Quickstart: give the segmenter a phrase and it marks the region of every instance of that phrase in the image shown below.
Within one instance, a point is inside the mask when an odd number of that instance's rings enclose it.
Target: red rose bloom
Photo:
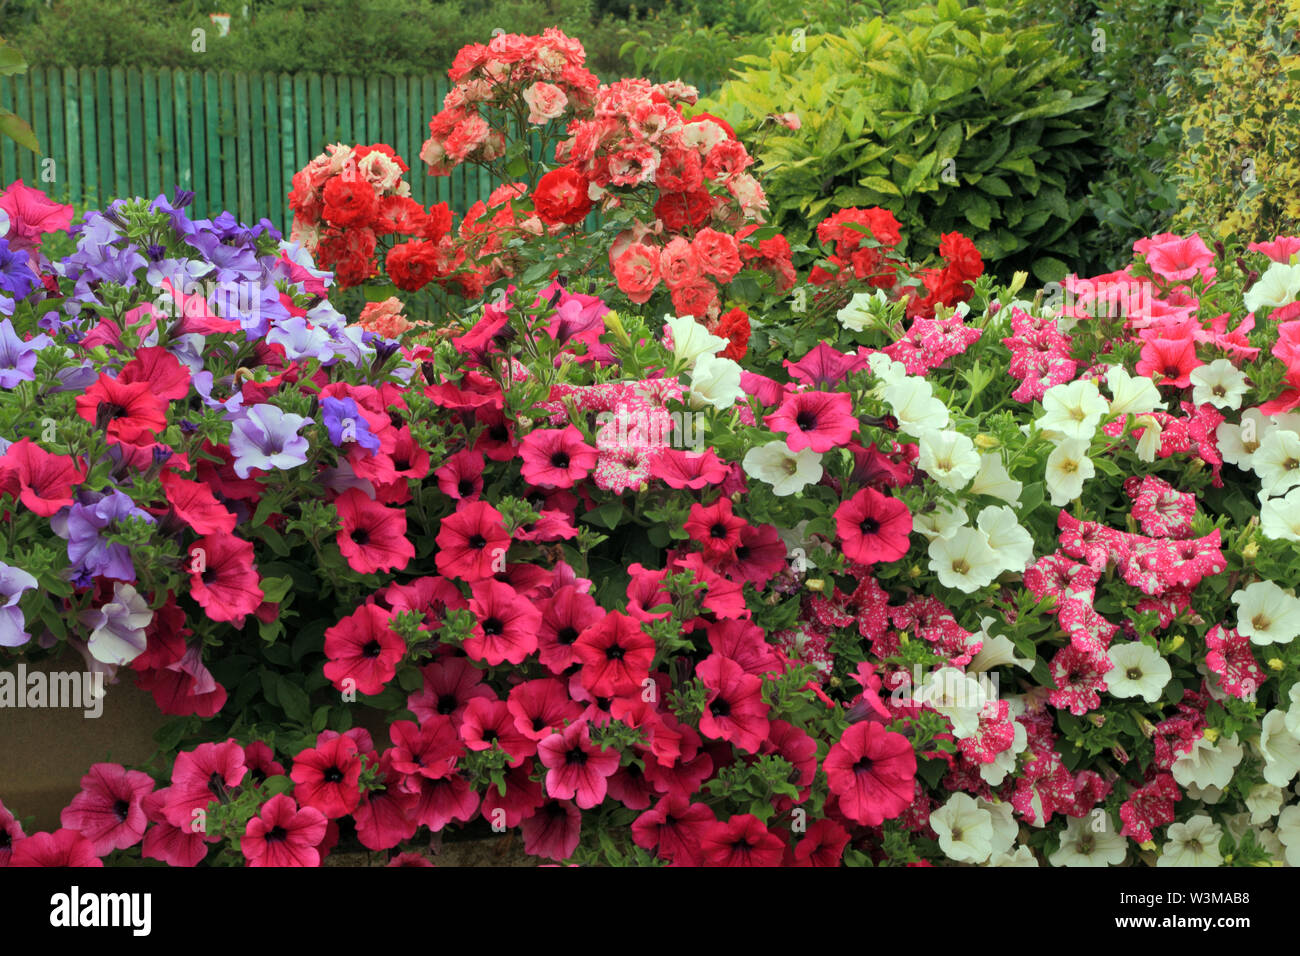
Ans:
[[[539,219],[548,224],[579,224],[592,209],[593,204],[588,195],[589,180],[582,173],[570,167],[563,167],[548,172],[542,176],[533,194],[534,207]]]
[[[417,291],[425,286],[437,276],[438,256],[436,245],[427,241],[415,240],[394,246],[387,255],[386,268],[390,279],[398,288],[412,292]]]
[[[373,189],[368,183],[358,179],[350,179],[337,175],[329,180],[322,192],[325,205],[323,217],[330,224],[343,228],[362,227],[370,225],[378,211],[378,203]]]

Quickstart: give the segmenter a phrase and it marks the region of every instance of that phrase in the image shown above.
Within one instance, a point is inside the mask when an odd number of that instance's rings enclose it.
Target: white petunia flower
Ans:
[[[1293,488],[1284,496],[1265,500],[1261,505],[1260,516],[1260,530],[1265,537],[1274,540],[1300,541],[1300,488]]]
[[[980,454],[980,468],[968,490],[971,495],[985,495],[997,498],[1013,505],[1018,504],[1024,483],[1011,478],[999,452]]]
[[[747,475],[772,485],[774,495],[785,496],[797,493],[808,485],[820,481],[823,473],[822,454],[805,448],[796,453],[790,451],[784,439],[749,449],[742,461],[742,467]]]
[[[956,793],[940,808],[930,814],[930,824],[938,836],[940,847],[948,858],[958,862],[981,863],[989,857],[992,851],[993,821],[990,813],[980,808],[975,799],[964,793]]]
[[[1222,422],[1216,429],[1216,441],[1221,455],[1226,462],[1243,469],[1253,469],[1253,457],[1263,438],[1277,426],[1257,408],[1250,408],[1242,414],[1240,423]]]
[[[1280,813],[1285,798],[1285,794],[1281,787],[1268,783],[1261,783],[1254,786],[1246,797],[1245,802],[1247,807],[1250,811],[1250,823],[1256,825],[1264,823]]]
[[[906,367],[903,363],[896,361],[883,352],[874,352],[867,356],[867,364],[873,375],[882,380],[885,385],[898,385],[908,379]]]
[[[883,290],[877,289],[874,294],[862,292],[855,293],[847,305],[837,311],[836,316],[841,325],[849,331],[858,332],[864,331],[878,311],[888,305],[888,300]]]
[[[1034,541],[1028,531],[1021,525],[1018,517],[1011,507],[1003,505],[986,508],[980,512],[976,522],[979,530],[984,532],[1003,569],[1019,573],[1034,562]]]
[[[1300,740],[1286,728],[1286,715],[1282,710],[1273,709],[1266,714],[1260,726],[1260,734],[1256,747],[1265,762],[1263,773],[1264,781],[1279,787],[1287,787],[1300,769]]]
[[[1213,743],[1203,734],[1194,741],[1192,749],[1177,758],[1170,769],[1175,780],[1184,787],[1193,784],[1203,788],[1213,787],[1224,788],[1231,780],[1233,772],[1242,759],[1243,751],[1234,733],[1231,737],[1220,737]]]
[[[1231,595],[1231,601],[1238,606],[1236,630],[1257,645],[1288,644],[1300,633],[1300,600],[1270,580],[1254,582]]]
[[[1019,830],[1018,824],[1014,817],[1012,804],[1003,801],[991,802],[981,798],[977,800],[978,807],[989,813],[992,820],[991,855],[995,856],[1011,852],[1015,845]]]
[[[1116,866],[1124,862],[1127,854],[1127,839],[1119,835],[1106,821],[1100,830],[1094,829],[1092,814],[1084,817],[1067,819],[1066,828],[1061,836],[1059,849],[1047,858],[1053,867],[1105,867]]]
[[[1087,440],[1067,439],[1056,446],[1048,458],[1046,465],[1045,483],[1051,495],[1051,503],[1058,508],[1078,498],[1083,491],[1084,483],[1095,475],[1095,468],[1088,455],[1090,444]]]
[[[1107,654],[1113,665],[1104,678],[1109,693],[1117,698],[1140,697],[1148,703],[1155,703],[1173,675],[1169,665],[1156,649],[1138,642],[1110,646]]]
[[[958,491],[964,488],[979,470],[980,460],[972,440],[959,432],[949,430],[945,431],[930,431],[920,436],[917,465],[939,485],[949,491]]]
[[[1100,393],[1095,383],[1088,379],[1082,379],[1053,386],[1046,391],[1042,399],[1044,414],[1036,422],[1037,427],[1054,440],[1061,438],[1070,438],[1090,440],[1102,418],[1109,410],[1109,403]]]
[[[690,396],[693,405],[705,404],[724,410],[730,408],[745,394],[741,386],[741,366],[735,361],[705,353],[697,358],[691,373]]]
[[[713,355],[728,347],[729,340],[711,333],[691,316],[677,316],[665,315],[665,326],[672,334],[672,346],[675,359],[690,369],[701,355]]]
[[[1248,311],[1253,312],[1266,307],[1274,308],[1286,305],[1295,300],[1300,293],[1300,264],[1294,265],[1274,261],[1258,280],[1244,293],[1243,300]]]
[[[1222,865],[1222,858],[1217,848],[1223,834],[1221,826],[1215,823],[1207,815],[1195,815],[1184,823],[1172,823],[1167,830],[1168,839],[1157,862],[1157,867],[1216,867]]]
[[[1139,460],[1148,463],[1154,462],[1157,455],[1162,445],[1162,437],[1163,429],[1159,422],[1151,415],[1142,415],[1135,420],[1135,427],[1140,427],[1142,431],[1135,450]]]
[[[930,541],[940,538],[948,538],[960,527],[967,525],[968,516],[965,510],[959,506],[939,501],[931,511],[918,511],[913,516],[913,531],[923,535]]]
[[[1112,394],[1109,406],[1112,415],[1140,415],[1152,412],[1161,406],[1160,392],[1149,378],[1142,376],[1132,376],[1121,366],[1112,366],[1107,371],[1106,380]]]
[[[1006,853],[996,854],[990,857],[986,864],[990,867],[1039,867],[1039,862],[1028,847],[1022,845],[1016,847],[1014,853]]]
[[[1019,657],[1012,641],[1004,635],[996,635],[989,633],[989,628],[997,622],[993,617],[986,616],[981,619],[981,627],[977,637],[982,646],[966,667],[969,672],[981,672],[1004,666],[1016,666],[1026,671],[1032,670],[1035,659]]]
[[[1243,397],[1249,389],[1246,376],[1229,359],[1219,358],[1208,364],[1199,366],[1190,373],[1190,380],[1193,386],[1193,402],[1198,405],[1209,404],[1219,408],[1239,409]]]
[[[899,382],[888,384],[883,389],[882,397],[889,404],[893,414],[898,421],[899,431],[908,436],[919,438],[929,431],[939,431],[949,426],[949,412],[943,402],[933,396],[933,391],[929,383],[918,377],[908,377]]]
[[[1289,690],[1289,697],[1290,707],[1286,713],[1285,724],[1287,731],[1300,738],[1300,682],[1296,682]]]
[[[1300,805],[1293,804],[1285,808],[1278,817],[1275,834],[1278,839],[1285,849],[1285,860],[1291,867],[1300,867]]]
[[[957,588],[964,593],[971,593],[990,584],[1004,570],[997,555],[990,546],[987,535],[982,531],[968,527],[959,527],[947,538],[940,537],[931,541],[928,550],[930,561],[929,566],[945,587]]]
[[[980,711],[990,698],[986,683],[954,667],[942,667],[927,675],[920,687],[914,690],[915,700],[933,709],[951,722],[954,736],[959,739],[967,738],[978,732]]]
[[[1262,438],[1259,446],[1252,458],[1252,466],[1261,483],[1261,496],[1282,495],[1291,488],[1300,485],[1300,434],[1290,430],[1274,429]]]

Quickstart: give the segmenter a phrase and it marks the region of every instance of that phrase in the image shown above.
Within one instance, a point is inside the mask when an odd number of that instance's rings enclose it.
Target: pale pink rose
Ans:
[[[528,122],[537,125],[542,125],[563,115],[568,103],[567,97],[562,89],[549,83],[537,82],[523,91],[523,98],[529,107]]]
[[[489,124],[481,116],[471,115],[464,118],[446,139],[444,147],[449,157],[457,162],[464,162],[474,151],[487,142],[491,132]]]

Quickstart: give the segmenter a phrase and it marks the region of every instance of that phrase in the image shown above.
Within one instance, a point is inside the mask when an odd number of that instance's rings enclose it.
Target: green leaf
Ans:
[[[38,154],[41,152],[38,140],[28,123],[9,110],[0,108],[0,132],[12,139],[18,144]]]
[[[1043,283],[1056,282],[1063,280],[1069,270],[1068,265],[1061,260],[1053,257],[1040,257],[1033,262],[1031,268],[1036,278]]]
[[[306,726],[311,724],[312,716],[309,697],[303,689],[282,675],[277,680],[277,689],[281,708],[290,719]]]
[[[902,194],[894,184],[885,178],[878,176],[869,176],[859,181],[860,185],[877,192],[892,196],[897,196],[901,197]]]

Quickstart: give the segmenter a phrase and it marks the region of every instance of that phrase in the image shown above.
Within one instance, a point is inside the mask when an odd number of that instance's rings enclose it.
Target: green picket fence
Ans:
[[[439,110],[450,83],[443,74],[412,77],[357,77],[311,74],[242,73],[173,69],[33,68],[24,74],[0,77],[0,104],[30,121],[43,150],[39,157],[5,137],[0,145],[0,187],[18,178],[79,209],[101,207],[117,197],[169,195],[176,186],[196,193],[194,217],[213,216],[227,209],[248,224],[265,216],[287,233],[293,216],[286,203],[292,176],[330,143],[388,143],[413,167],[407,175],[415,199],[425,205],[446,201],[459,215],[494,188],[486,171],[473,167],[456,168],[449,176],[430,177],[418,157],[432,115]]]
[[[38,156],[6,139],[0,146],[0,184],[20,179],[80,208],[97,208],[118,197],[168,195],[176,186],[196,193],[195,216],[215,215],[227,209],[249,224],[265,216],[287,232],[292,216],[286,201],[293,174],[331,143],[389,143],[411,166],[412,197],[426,205],[446,201],[459,213],[492,191],[487,172],[464,167],[445,177],[429,177],[418,157],[432,115],[439,110],[449,84],[444,75],[352,77],[314,74],[237,73],[174,69],[34,68],[23,74],[0,78],[0,104],[30,121],[43,150]]]

